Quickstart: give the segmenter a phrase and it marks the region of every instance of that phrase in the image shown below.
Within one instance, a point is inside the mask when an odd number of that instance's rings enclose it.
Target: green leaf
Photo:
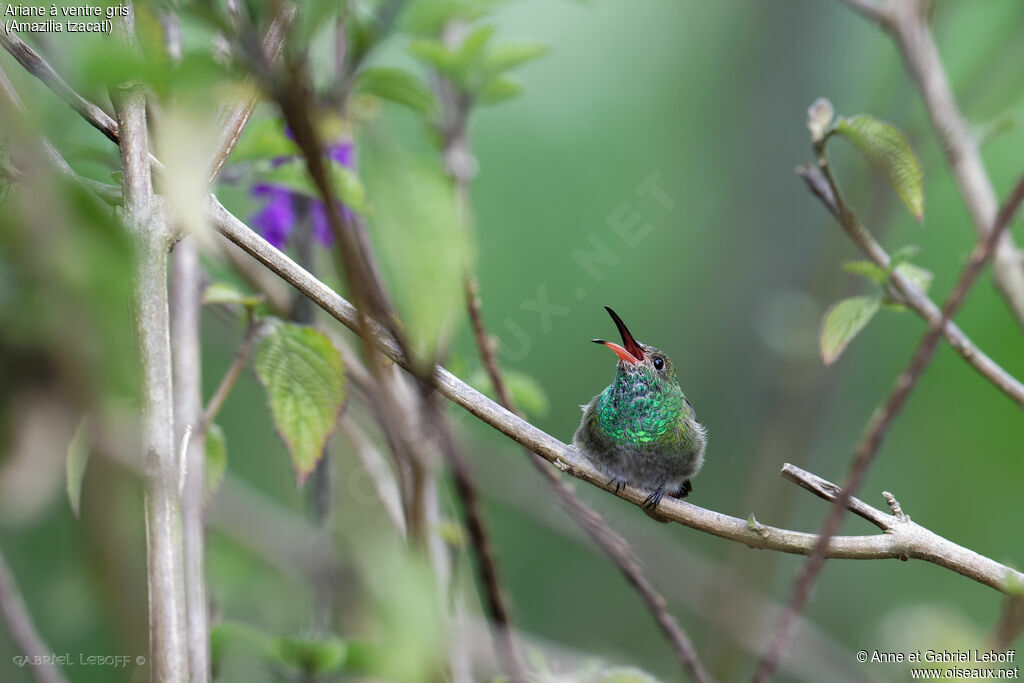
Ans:
[[[920,251],[919,245],[906,245],[896,250],[890,257],[890,263],[886,273],[887,276],[900,265],[908,261]]]
[[[328,636],[321,639],[290,637],[283,637],[272,640],[269,651],[273,658],[308,675],[322,675],[339,671],[345,662],[347,647],[345,641],[336,636]]]
[[[898,128],[871,116],[864,114],[838,120],[834,131],[846,138],[858,149],[871,165],[883,172],[891,185],[917,220],[922,221],[924,206],[923,183],[923,171],[920,163],[903,133]]]
[[[410,54],[445,75],[452,75],[456,58],[456,54],[450,50],[440,41],[431,39],[412,40],[408,48]]]
[[[278,321],[258,346],[254,363],[257,376],[266,389],[275,426],[290,452],[299,485],[303,484],[321,457],[329,437],[334,431],[345,401],[345,377],[341,356],[325,335],[311,328]]]
[[[202,297],[202,304],[206,305],[223,304],[234,304],[244,306],[250,308],[257,306],[262,303],[264,299],[263,295],[248,295],[244,294],[230,284],[222,282],[214,282],[207,287],[203,292]]]
[[[437,105],[434,95],[417,76],[403,69],[384,67],[375,67],[362,70],[356,78],[355,88],[358,92],[367,93],[404,105],[427,116],[431,115],[436,111]]]
[[[912,284],[923,292],[927,292],[934,278],[933,274],[927,270],[911,263],[903,263],[896,267],[896,272],[898,272]]]
[[[218,424],[209,424],[205,436],[205,462],[203,492],[203,499],[204,503],[208,502],[214,495],[223,481],[227,467],[227,447],[225,435]]]
[[[506,77],[498,77],[492,79],[485,83],[478,94],[478,99],[481,104],[494,104],[517,96],[522,93],[523,87],[521,83],[513,79]]]
[[[498,74],[538,58],[547,53],[549,49],[547,45],[534,41],[524,40],[520,41],[509,41],[496,45],[485,58],[484,66],[489,73]]]
[[[288,138],[284,131],[283,125],[277,118],[264,118],[247,125],[237,145],[229,158],[230,163],[251,160],[269,160],[281,157],[297,157],[302,153],[294,141]]]
[[[391,137],[368,128],[365,137],[360,140],[359,154],[369,202],[374,210],[368,217],[370,232],[383,269],[388,276],[396,296],[400,317],[404,321],[418,361],[432,361],[437,345],[463,307],[463,276],[472,269],[473,240],[458,211],[452,181],[441,166],[435,151],[423,140],[423,153],[418,155],[413,143],[396,145]]]
[[[825,314],[820,335],[820,348],[824,364],[829,365],[835,362],[850,342],[867,324],[880,308],[881,298],[877,296],[859,296],[845,299],[832,306]]]
[[[883,285],[888,278],[886,271],[871,261],[862,260],[843,263],[842,267],[845,271],[862,276],[879,285]]]
[[[487,15],[503,0],[417,0],[417,2],[409,3],[409,7],[402,16],[401,27],[407,33],[420,36],[434,36],[440,34],[446,24],[454,20],[470,22]]]
[[[515,370],[502,370],[502,379],[507,390],[516,406],[528,414],[534,416],[545,416],[550,408],[548,398],[542,386],[531,375]],[[498,400],[487,372],[483,368],[476,370],[470,379],[470,384],[494,400]]]
[[[71,508],[76,518],[79,517],[82,482],[91,451],[92,434],[91,423],[88,417],[82,417],[68,446],[66,461],[66,491]]]
[[[320,194],[309,176],[304,159],[299,158],[289,162],[281,164],[269,169],[261,175],[263,182],[288,189],[315,199],[320,199]],[[366,192],[358,175],[350,169],[331,160],[328,166],[331,176],[333,195],[349,208],[360,213],[366,213],[369,208],[366,201]]]

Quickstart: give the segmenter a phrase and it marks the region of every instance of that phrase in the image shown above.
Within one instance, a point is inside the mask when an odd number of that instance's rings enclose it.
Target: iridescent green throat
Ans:
[[[620,363],[614,381],[601,393],[597,408],[598,420],[601,428],[607,437],[621,444],[643,449],[679,441],[686,429],[685,418],[689,406],[675,376],[665,377],[646,365],[627,367]]]

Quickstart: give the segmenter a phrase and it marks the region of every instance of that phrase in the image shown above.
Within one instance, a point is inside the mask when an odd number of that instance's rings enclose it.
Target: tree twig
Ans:
[[[38,78],[86,120],[112,141],[119,144],[118,125],[115,120],[99,107],[83,98],[76,92],[54,71],[50,65],[15,34],[0,30],[0,44],[30,73]]]
[[[712,681],[711,677],[703,665],[691,640],[668,611],[666,601],[645,576],[627,541],[610,527],[597,511],[586,505],[540,456],[526,448],[527,456],[547,482],[574,521],[585,530],[590,537],[617,567],[629,584],[634,587],[668,640],[678,660],[693,680],[701,682]],[[500,403],[510,411],[521,417],[521,413],[516,407],[500,373],[492,341],[489,337],[482,319],[481,308],[475,278],[468,278],[466,284],[467,308],[479,353]]]
[[[920,91],[928,114],[979,237],[985,236],[995,223],[998,209],[998,198],[981,156],[979,145],[960,111],[928,23],[931,0],[874,0],[843,0],[846,4],[880,25],[893,39],[900,51],[906,68]],[[1010,235],[1006,233],[997,244],[993,260],[994,279],[1020,326],[1024,326],[1024,258]]]
[[[213,395],[208,402],[204,411],[198,436],[202,437],[208,427],[212,424],[245,367],[251,354],[259,327],[250,316],[246,331],[231,364],[225,373]]]
[[[799,615],[802,611],[824,563],[829,541],[837,531],[850,500],[862,484],[888,430],[932,358],[944,326],[957,311],[1002,237],[1024,198],[1024,176],[1023,174],[996,216],[995,223],[974,248],[955,286],[943,305],[940,319],[931,325],[919,344],[907,368],[901,373],[887,399],[871,418],[866,435],[859,446],[844,481],[842,489],[834,501],[810,556],[803,566],[793,589],[786,611],[778,622],[772,641],[753,679],[759,683],[770,680],[774,675],[791,638]]]
[[[13,642],[23,656],[31,658],[26,664],[38,683],[64,683],[68,681],[55,663],[44,663],[53,657],[54,652],[40,636],[19,590],[13,575],[7,565],[2,552],[0,552],[0,610]]]

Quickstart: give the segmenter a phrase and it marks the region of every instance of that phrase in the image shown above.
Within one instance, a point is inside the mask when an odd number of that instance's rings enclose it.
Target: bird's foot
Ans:
[[[659,486],[646,497],[643,502],[642,507],[651,511],[656,510],[665,493],[664,486]]]
[[[612,489],[614,493],[618,494],[622,487],[626,486],[627,484],[626,480],[620,477],[611,477],[606,484],[606,488]]]

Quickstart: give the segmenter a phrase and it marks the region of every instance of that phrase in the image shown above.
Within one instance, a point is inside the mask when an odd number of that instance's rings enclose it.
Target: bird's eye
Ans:
[[[663,358],[659,357],[654,357],[653,364],[656,370],[663,370],[665,362]]]

